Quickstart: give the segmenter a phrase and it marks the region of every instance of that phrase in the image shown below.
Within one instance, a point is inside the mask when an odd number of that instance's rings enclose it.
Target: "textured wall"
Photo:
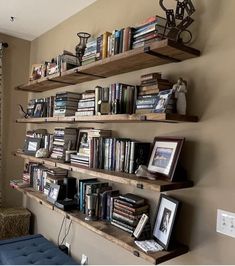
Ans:
[[[199,115],[201,121],[196,124],[159,124],[155,123],[145,124],[121,124],[95,125],[99,128],[111,128],[116,135],[135,138],[142,141],[146,140],[152,141],[155,136],[164,135],[176,135],[185,136],[187,140],[183,154],[183,160],[190,177],[195,183],[194,188],[167,193],[176,197],[184,203],[178,228],[178,236],[181,241],[189,245],[191,251],[187,254],[168,262],[172,264],[234,264],[234,239],[220,235],[215,232],[217,207],[231,211],[235,211],[234,202],[235,198],[234,189],[235,182],[234,175],[234,134],[235,126],[231,118],[235,116],[234,103],[235,92],[234,87],[235,79],[233,61],[235,56],[234,45],[235,38],[233,34],[231,25],[234,25],[235,19],[234,15],[235,1],[231,0],[222,1],[214,0],[196,1],[197,13],[195,17],[196,21],[193,28],[195,38],[193,46],[202,50],[202,57],[181,63],[161,66],[125,74],[106,79],[89,82],[68,88],[75,91],[81,91],[93,88],[97,85],[107,85],[113,82],[139,83],[140,75],[153,71],[161,71],[166,77],[176,79],[180,75],[189,81],[189,113]],[[95,35],[104,31],[135,24],[150,16],[160,13],[157,0],[98,0],[97,2],[32,42],[30,59],[32,63],[38,63],[43,60],[47,60],[59,53],[64,49],[73,50],[78,41],[76,35],[78,31],[87,31]],[[120,248],[79,226],[74,224],[68,240],[71,244],[73,255],[79,259],[84,252],[89,258],[89,263],[98,264],[140,264],[144,262]],[[56,241],[62,216],[50,212],[29,199],[27,204],[35,215],[35,230]],[[148,197],[151,201],[153,211],[160,194],[145,191],[139,191],[132,187],[124,187],[118,186],[124,191],[134,192]],[[51,91],[43,95],[49,95],[56,93]],[[54,126],[48,126],[51,131]]]
[[[9,186],[9,180],[20,178],[22,172],[23,162],[19,160],[14,160],[12,153],[13,151],[22,146],[25,134],[25,125],[16,125],[15,120],[19,117],[17,105],[19,104],[26,105],[27,101],[27,94],[15,90],[16,86],[27,81],[28,77],[30,46],[30,42],[17,38],[1,34],[0,35],[0,41],[7,42],[9,46],[8,48],[4,50],[3,63],[4,91],[3,98],[4,96],[3,105],[3,163],[2,161],[3,169],[3,204],[6,205],[16,206],[16,205],[20,206],[22,197],[19,193],[15,193]]]

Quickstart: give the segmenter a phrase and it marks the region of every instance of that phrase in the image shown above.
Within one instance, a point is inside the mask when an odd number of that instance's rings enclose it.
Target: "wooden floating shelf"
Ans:
[[[16,120],[17,123],[73,123],[77,122],[94,123],[127,123],[150,122],[158,122],[173,123],[194,122],[198,122],[198,116],[189,116],[176,114],[156,113],[151,113],[147,114],[140,114],[142,115],[134,114],[130,115],[126,114],[112,115],[105,115],[83,116],[60,117],[27,118],[28,119],[22,118]]]
[[[181,189],[188,188],[193,186],[193,182],[189,180],[182,181],[176,182],[172,182],[165,180],[149,180],[145,178],[138,177],[133,174],[129,174],[121,172],[109,171],[101,169],[95,169],[68,163],[64,163],[58,160],[47,158],[37,158],[33,156],[26,155],[21,151],[16,151],[14,155],[31,161],[43,164],[54,167],[57,167],[71,171],[77,172],[86,175],[90,175],[99,178],[122,184],[134,186],[138,188],[143,189],[149,190],[157,192],[162,192]]]
[[[15,89],[26,91],[37,92],[41,92],[58,88],[81,83],[98,79],[110,77],[116,75],[165,64],[182,61],[200,56],[200,51],[166,39],[167,40],[157,41],[146,47],[137,48],[108,58],[103,59],[87,65],[78,67],[61,73],[59,73],[33,81],[27,83],[19,86]]]
[[[58,212],[67,217],[67,218],[93,232],[117,245],[121,246],[123,248],[134,255],[139,257],[153,264],[159,264],[184,254],[188,252],[188,247],[181,244],[177,244],[177,247],[169,251],[161,251],[153,253],[146,253],[136,246],[132,237],[126,232],[114,226],[107,222],[103,221],[85,221],[85,215],[78,211],[69,212],[65,212],[55,207],[46,200],[46,196],[41,192],[36,191],[32,188],[19,188],[14,186],[15,189],[23,193],[30,198],[36,200],[39,204],[43,205],[51,210]]]

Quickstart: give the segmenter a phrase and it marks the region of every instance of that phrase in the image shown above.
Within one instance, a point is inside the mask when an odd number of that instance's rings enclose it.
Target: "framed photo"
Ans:
[[[90,155],[90,142],[88,136],[88,130],[81,130],[79,131],[78,142],[78,149],[77,147],[78,153],[82,154],[86,155],[84,154]]]
[[[33,113],[33,117],[43,117],[45,112],[45,106],[46,108],[45,102],[38,102],[36,103],[35,104]]]
[[[172,104],[171,106],[170,101],[172,98],[173,90],[171,89],[169,90],[165,90],[158,93],[155,105],[153,111],[155,113],[165,113],[167,109],[171,112],[172,111],[173,113],[174,108],[174,104]]]
[[[45,71],[45,66],[42,64],[33,64],[31,70],[30,81],[36,80],[41,78],[44,77]]]
[[[168,250],[170,246],[172,240],[172,236],[174,227],[176,221],[177,213],[179,209],[180,202],[172,198],[162,194],[161,193],[158,205],[157,210],[156,218],[153,230],[153,236],[154,240],[160,244],[165,250]]]
[[[55,204],[56,200],[57,201],[59,194],[60,189],[60,185],[54,184],[50,184],[49,192],[48,193],[47,200],[53,204]]]
[[[174,175],[179,158],[185,138],[179,137],[156,137],[154,140],[154,145],[148,166],[148,170],[151,172],[160,174],[161,176],[169,179],[173,182]]]
[[[25,154],[35,156],[36,153],[39,148],[40,150],[41,144],[42,139],[41,138],[37,138],[27,137],[25,143],[24,152]]]

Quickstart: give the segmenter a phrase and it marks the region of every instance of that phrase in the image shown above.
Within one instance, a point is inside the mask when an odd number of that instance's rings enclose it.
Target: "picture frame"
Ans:
[[[33,64],[31,68],[30,81],[36,80],[41,78],[45,76],[45,66],[42,64]]]
[[[60,189],[60,185],[54,184],[50,184],[49,192],[48,193],[47,200],[53,204],[55,204],[55,203],[57,200],[59,195]]]
[[[169,109],[168,111],[173,112],[174,108],[174,103],[173,106],[170,106],[170,100],[172,99],[173,91],[174,90],[170,89],[168,90],[160,91],[157,96],[154,108],[153,107],[153,112],[156,113],[164,113]]]
[[[156,217],[153,229],[153,239],[159,244],[166,250],[169,250],[172,246],[174,230],[176,223],[177,218],[179,213],[180,203],[179,201],[163,194],[161,194],[158,203]]]
[[[180,155],[185,139],[184,137],[157,137],[154,139],[154,143],[151,155],[148,166],[148,170],[149,172],[158,174],[159,177],[165,178],[171,180],[169,181],[174,181],[174,176]]]
[[[39,148],[40,150],[42,139],[40,138],[27,137],[25,141],[24,152],[26,155],[30,155],[35,156],[36,153]]]
[[[42,117],[44,116],[45,108],[46,104],[45,106],[45,102],[36,102],[34,106],[33,117]]]
[[[88,136],[89,130],[85,130],[85,129],[83,130],[79,130],[77,146],[77,149],[78,153],[84,154],[88,154],[89,156],[90,146],[90,142]]]

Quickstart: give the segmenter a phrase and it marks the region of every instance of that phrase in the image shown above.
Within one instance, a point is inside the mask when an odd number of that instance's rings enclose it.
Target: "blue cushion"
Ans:
[[[52,243],[46,239],[41,235],[36,235],[32,236],[28,236],[6,240],[0,241],[0,264],[23,265],[28,265],[32,264],[39,265],[75,265],[76,263],[68,256],[59,249]]]

